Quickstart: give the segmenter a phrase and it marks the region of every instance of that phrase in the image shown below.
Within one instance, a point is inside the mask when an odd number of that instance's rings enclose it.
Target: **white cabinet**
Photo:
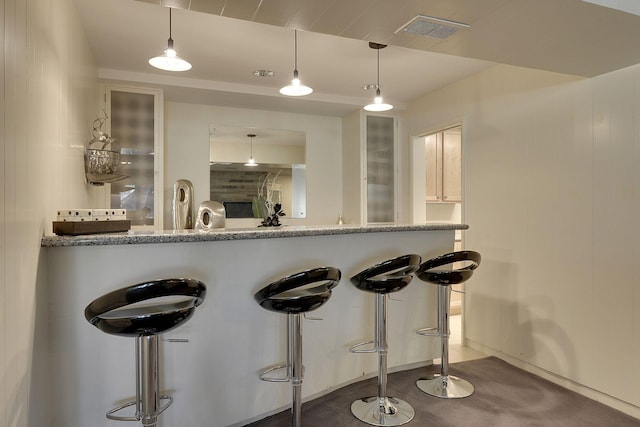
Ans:
[[[460,127],[455,127],[425,137],[426,187],[426,202],[445,202],[450,203],[461,202],[462,196],[461,173],[461,131]]]
[[[397,119],[393,116],[365,113],[361,110],[343,118],[343,215],[346,222],[363,224],[378,223],[395,223],[397,216],[397,155],[396,151],[397,131]]]
[[[394,151],[395,131],[395,119],[391,117],[365,115],[366,126],[365,137],[366,172],[366,223],[395,223],[395,155]]]
[[[128,217],[134,229],[163,229],[163,184],[162,163],[163,141],[162,137],[163,121],[163,94],[161,90],[126,86],[105,85],[105,100],[108,118],[106,131],[117,140],[113,145],[113,149],[120,152],[120,174],[127,175],[126,179],[111,183],[109,207],[114,208],[126,209]]]

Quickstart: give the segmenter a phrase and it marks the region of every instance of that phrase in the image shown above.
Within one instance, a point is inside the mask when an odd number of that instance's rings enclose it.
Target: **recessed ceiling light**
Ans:
[[[261,77],[273,77],[275,73],[273,71],[269,70],[257,70],[253,72],[254,76]]]

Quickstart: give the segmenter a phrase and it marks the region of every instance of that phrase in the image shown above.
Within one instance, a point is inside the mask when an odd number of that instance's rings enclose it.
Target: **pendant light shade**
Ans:
[[[250,157],[248,161],[243,165],[249,167],[253,167],[258,166],[258,163],[256,163],[253,157],[253,150],[252,152],[253,144],[253,138],[257,135],[253,134],[247,134],[247,137],[249,137],[251,142],[251,148]]]
[[[293,77],[293,79],[290,84],[280,89],[280,93],[287,96],[304,96],[309,94],[313,92],[313,89],[301,83],[297,67],[297,30],[294,30],[295,58]]]
[[[177,54],[173,46],[174,42],[172,36],[171,7],[169,7],[169,33],[168,46],[163,55],[157,56],[148,60],[149,64],[156,68],[167,71],[186,71],[192,68],[191,64],[187,61],[177,56]]]
[[[369,47],[377,50],[377,77],[376,94],[373,102],[365,106],[364,109],[368,111],[377,112],[387,111],[393,109],[393,105],[385,103],[381,95],[380,86],[380,50],[386,47],[387,45],[376,43],[370,42]]]

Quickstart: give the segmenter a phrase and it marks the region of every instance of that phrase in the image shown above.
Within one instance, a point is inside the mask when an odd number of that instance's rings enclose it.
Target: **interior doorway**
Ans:
[[[434,223],[462,223],[463,191],[462,149],[463,145],[462,125],[459,123],[412,137],[411,151],[412,169],[412,220],[413,224]],[[456,285],[451,294],[451,301],[450,312],[451,316],[463,316],[463,285]],[[462,319],[452,319],[451,326],[451,335],[461,336]],[[464,246],[462,232],[458,230],[455,235],[454,251],[462,250]]]

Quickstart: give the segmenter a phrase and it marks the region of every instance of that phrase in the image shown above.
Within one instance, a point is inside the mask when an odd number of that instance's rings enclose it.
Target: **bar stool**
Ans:
[[[386,300],[387,294],[399,291],[406,287],[412,280],[412,273],[418,269],[422,258],[414,253],[394,258],[375,265],[353,276],[350,282],[358,289],[376,294],[375,317],[375,340],[356,344],[349,349],[353,353],[378,353],[378,389],[377,396],[366,397],[353,402],[351,406],[351,412],[358,419],[368,424],[378,426],[396,426],[404,424],[414,419],[415,411],[407,402],[397,398],[387,396],[387,360],[388,350],[386,317],[387,319]],[[367,349],[360,349],[360,347],[373,344],[373,348]]]
[[[185,322],[193,315],[195,308],[202,303],[206,295],[206,287],[202,282],[192,279],[172,278],[141,283],[113,291],[94,300],[85,308],[85,318],[94,326],[106,333],[126,337],[135,337],[136,377],[136,399],[110,410],[105,414],[108,419],[120,421],[141,421],[143,426],[156,426],[158,416],[168,408],[173,401],[173,397],[159,394],[158,335],[175,328]],[[135,416],[116,415],[119,411],[135,405]]]
[[[460,251],[450,253],[425,261],[420,267],[416,274],[418,278],[426,282],[438,285],[437,309],[438,323],[437,328],[425,328],[415,331],[420,335],[441,337],[441,361],[440,374],[433,374],[416,382],[418,388],[429,395],[442,398],[462,398],[467,397],[473,393],[474,389],[473,385],[466,380],[448,374],[449,356],[448,345],[450,333],[449,320],[449,314],[451,286],[467,281],[481,262],[481,256],[478,252],[470,251]],[[457,269],[442,270],[437,268],[457,262],[464,262],[464,266]]]
[[[333,288],[338,285],[342,274],[339,269],[331,267],[321,267],[294,274],[269,284],[254,294],[254,298],[258,304],[267,310],[287,314],[287,355],[286,364],[274,367],[261,371],[259,375],[261,380],[272,382],[292,382],[292,427],[301,427],[302,387],[304,370],[302,362],[302,331],[301,314],[317,309],[330,299]],[[286,369],[286,377],[271,377],[267,375],[278,369]]]

